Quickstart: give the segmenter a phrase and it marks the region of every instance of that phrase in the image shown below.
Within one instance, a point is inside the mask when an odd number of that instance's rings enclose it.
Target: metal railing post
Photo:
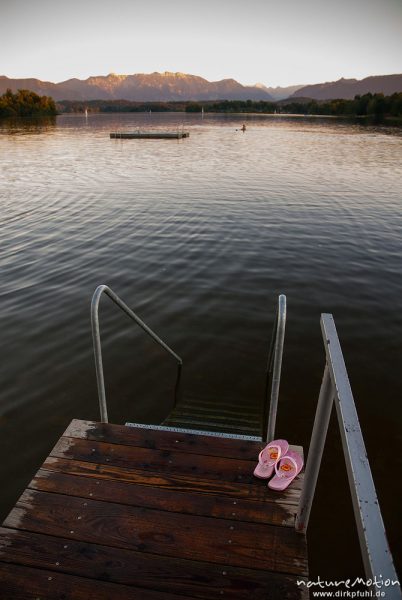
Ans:
[[[305,533],[307,529],[310,514],[323,453],[332,407],[334,395],[334,391],[330,375],[330,371],[326,363],[324,371],[316,412],[308,455],[302,491],[297,515],[295,525],[296,530],[301,533]]]
[[[104,290],[104,286],[99,286],[95,291],[92,299],[91,308],[91,321],[93,342],[95,362],[96,373],[101,422],[108,423],[108,416],[104,380],[103,365],[101,344],[99,322],[99,315],[98,310],[100,298]]]
[[[278,299],[278,307],[276,320],[267,368],[265,407],[268,400],[269,389],[270,391],[270,398],[267,427],[265,436],[265,441],[270,441],[274,439],[275,435],[276,422],[279,392],[281,373],[283,352],[286,321],[286,296],[281,294]]]

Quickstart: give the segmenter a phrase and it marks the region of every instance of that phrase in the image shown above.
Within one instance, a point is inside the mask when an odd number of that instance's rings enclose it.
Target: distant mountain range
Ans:
[[[381,92],[387,95],[402,91],[402,75],[373,76],[360,80],[343,78],[338,81],[306,86],[270,87],[260,84],[253,86],[244,86],[233,79],[226,79],[214,82],[210,82],[201,77],[188,74],[167,72],[163,73],[154,73],[148,74],[118,75],[112,73],[106,76],[90,77],[86,80],[72,79],[59,83],[44,82],[37,79],[13,79],[0,75],[0,95],[10,88],[14,92],[20,89],[28,89],[42,95],[48,95],[57,100],[126,100],[142,102],[147,101],[222,100],[256,100],[277,101],[286,98],[310,98],[320,100],[339,98],[352,99],[356,94],[375,93]]]
[[[203,78],[187,74],[166,72],[162,73],[123,75],[110,74],[106,76],[91,77],[85,80],[72,79],[59,83],[43,82],[37,79],[10,79],[4,76],[0,76],[0,93],[4,93],[8,87],[15,91],[19,89],[29,89],[39,94],[52,96],[56,100],[114,100],[121,99],[140,102],[149,101],[214,100],[220,99],[237,100],[272,100],[271,96],[266,90],[256,86],[244,86],[233,79],[226,79],[215,82],[210,82]]]
[[[270,95],[274,101],[278,101],[287,98],[293,94],[298,90],[304,86],[301,85],[296,85],[285,87],[279,87],[281,86],[273,87],[268,87],[263,84],[257,83],[255,87],[262,89]]]
[[[342,78],[338,81],[300,87],[292,94],[291,98],[300,97],[310,98],[318,100],[325,100],[342,98],[343,99],[353,99],[357,94],[362,95],[368,93],[382,93],[385,95],[390,95],[396,92],[402,92],[402,74],[394,74],[396,75],[373,76],[365,78],[361,80],[353,79],[346,79]]]

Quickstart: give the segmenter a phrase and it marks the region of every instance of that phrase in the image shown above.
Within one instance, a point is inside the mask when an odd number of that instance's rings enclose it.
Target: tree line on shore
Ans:
[[[366,116],[375,117],[380,119],[386,117],[402,117],[402,93],[395,93],[389,96],[385,96],[380,93],[373,94],[369,93],[362,95],[356,95],[353,100],[337,99],[319,102],[315,100],[310,100],[302,107],[297,101],[285,104],[286,112],[292,112],[306,114],[341,116],[362,117]]]
[[[50,116],[57,114],[56,104],[52,98],[48,96],[41,96],[32,91],[22,89],[14,93],[9,88],[4,94],[0,96],[0,117]]]
[[[290,100],[283,100],[278,102],[256,101],[224,101],[211,103],[204,105],[196,102],[187,104],[186,112],[201,112],[203,107],[205,112],[239,112],[295,114],[341,116],[357,117],[370,116],[381,118],[388,116],[395,117],[402,117],[402,93],[395,93],[390,96],[368,93],[361,96],[357,94],[353,100],[339,99],[324,101],[319,101],[307,98]]]
[[[353,100],[337,99],[325,101],[321,101],[305,98],[275,102],[271,101],[231,100],[196,102],[198,101],[147,102],[139,102],[123,100],[62,101],[55,103],[51,97],[39,95],[29,90],[19,90],[15,94],[9,89],[0,98],[0,117],[33,116],[43,116],[54,115],[58,113],[111,112],[178,112],[199,113],[203,111],[207,113],[241,113],[322,115],[346,117],[372,117],[379,119],[389,117],[402,118],[402,93],[395,93],[389,96],[381,94],[371,94],[357,95]]]
[[[189,102],[184,101],[158,102],[141,102],[125,100],[102,100],[74,101],[66,100],[57,102],[57,107],[61,113],[83,113],[87,110],[89,112],[103,112],[101,113],[116,112],[184,112]]]
[[[305,98],[275,102],[271,101],[234,100],[208,101],[139,102],[123,100],[104,101],[96,100],[86,102],[80,101],[67,101],[59,102],[58,106],[61,112],[108,112],[178,112],[199,113],[203,111],[207,113],[227,113],[296,114],[356,117],[372,116],[376,118],[393,117],[402,118],[402,93],[395,93],[390,96],[369,93],[364,95],[357,95],[353,100],[337,99],[325,101],[321,101]]]

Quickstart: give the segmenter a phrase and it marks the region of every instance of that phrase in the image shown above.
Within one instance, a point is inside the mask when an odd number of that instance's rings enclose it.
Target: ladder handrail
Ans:
[[[99,285],[96,289],[93,295],[91,305],[91,321],[96,373],[101,419],[102,422],[108,422],[108,418],[104,378],[101,344],[99,322],[99,305],[102,294],[105,294],[126,314],[134,321],[153,339],[173,357],[178,362],[178,369],[175,387],[175,401],[176,401],[180,383],[181,374],[181,370],[183,363],[182,359],[145,324],[119,297],[112,289],[105,285]]]
[[[264,399],[263,426],[262,439],[265,441],[272,441],[275,437],[275,431],[281,372],[284,342],[286,321],[286,296],[282,294],[278,296],[278,304],[267,364]],[[269,400],[269,408],[268,405],[268,398]]]
[[[398,581],[389,547],[359,421],[353,396],[341,348],[333,317],[329,314],[321,314],[321,326],[326,355],[326,362],[308,456],[302,492],[295,524],[296,530],[304,534],[307,528],[333,403],[335,403],[355,517],[365,572],[368,580],[380,577],[384,580]],[[386,589],[386,599],[401,599],[401,591],[398,585]]]

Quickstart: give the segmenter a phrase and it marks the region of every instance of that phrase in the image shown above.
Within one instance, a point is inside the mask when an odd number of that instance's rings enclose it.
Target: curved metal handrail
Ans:
[[[278,305],[267,365],[264,400],[263,425],[263,431],[262,438],[267,442],[275,438],[275,431],[278,401],[281,373],[284,342],[286,321],[286,296],[282,294],[278,298]],[[268,397],[270,401],[268,410]]]
[[[180,385],[181,371],[183,363],[182,359],[141,320],[107,285],[99,285],[96,289],[93,295],[91,305],[91,321],[94,351],[98,391],[101,419],[102,422],[108,422],[108,416],[105,390],[103,366],[101,344],[99,322],[99,305],[101,296],[104,293],[125,313],[133,320],[153,339],[173,357],[178,362],[178,369],[175,387],[175,402],[177,401],[177,397]]]

